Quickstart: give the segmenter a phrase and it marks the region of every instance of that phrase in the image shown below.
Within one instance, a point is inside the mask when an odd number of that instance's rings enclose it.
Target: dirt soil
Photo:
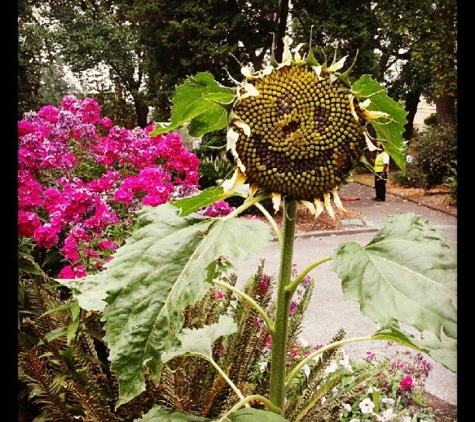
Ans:
[[[335,212],[336,219],[334,221],[325,210],[316,220],[311,214],[303,205],[299,204],[297,212],[298,216],[297,222],[296,233],[305,233],[311,231],[325,231],[354,229],[354,226],[345,226],[339,220],[364,220],[360,213],[351,207],[351,202],[345,202],[344,204],[347,214],[340,210],[336,206],[332,206]],[[449,190],[446,186],[440,185],[428,191],[418,188],[410,188],[399,185],[389,180],[387,186],[387,193],[392,193],[401,196],[419,203],[457,215],[457,205],[455,200],[450,195]],[[360,183],[373,187],[374,176],[370,174],[360,174],[353,177],[354,181]],[[281,225],[282,215],[282,210],[272,216],[280,226]],[[265,216],[261,218],[265,221]]]

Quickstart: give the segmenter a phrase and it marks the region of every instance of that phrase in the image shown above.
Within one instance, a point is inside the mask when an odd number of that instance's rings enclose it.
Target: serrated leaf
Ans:
[[[244,408],[239,410],[228,415],[227,419],[231,422],[287,422],[289,420],[273,412],[263,410],[259,409],[249,408]]]
[[[210,419],[201,417],[196,415],[162,407],[160,406],[155,406],[150,409],[145,415],[138,419],[134,419],[134,422],[211,422]]]
[[[257,220],[240,219],[208,218],[195,214],[180,218],[178,209],[168,203],[155,207],[145,207],[138,212],[136,224],[133,234],[122,247],[117,250],[105,271],[77,280],[58,280],[72,289],[82,308],[90,310],[102,310],[106,333],[105,338],[110,350],[111,369],[118,375],[120,397],[118,405],[125,403],[141,393],[145,387],[143,371],[146,365],[150,370],[152,376],[157,383],[161,364],[160,354],[172,350],[179,345],[177,338],[183,323],[182,311],[203,297],[210,286],[206,281],[208,264],[220,257],[244,259],[266,247],[271,241],[270,229],[264,222]]]
[[[417,336],[411,334],[407,336],[400,331],[393,328],[380,330],[375,334],[371,336],[372,339],[396,342],[404,346],[429,355],[435,360],[453,372],[457,372],[457,359],[456,342],[451,339],[445,338],[439,339],[433,334],[427,331]]]
[[[456,294],[456,253],[454,245],[446,239],[442,232],[430,226],[418,216],[412,213],[407,213],[387,218],[373,240],[365,248],[354,242],[343,243],[333,253],[333,269],[342,280],[344,298],[358,300],[361,312],[376,322],[381,323],[383,328],[391,326],[395,320],[415,328],[420,332],[427,331],[432,332],[440,340],[443,333],[452,338],[456,338],[456,308],[454,304],[454,298]]]
[[[353,84],[352,89],[357,97],[361,99],[366,98],[370,98],[371,102],[367,109],[371,111],[381,111],[387,113],[391,117],[371,120],[371,123],[375,130],[378,138],[386,141],[384,144],[384,149],[391,157],[399,168],[404,171],[405,169],[405,161],[406,149],[402,135],[404,132],[404,127],[407,122],[407,113],[403,107],[388,96],[384,88],[378,82],[374,80],[368,75],[363,75],[360,79]]]
[[[206,133],[218,130],[224,128],[227,122],[227,111],[224,105],[232,102],[235,95],[233,90],[219,84],[209,72],[203,72],[191,77],[188,77],[183,84],[177,87],[175,95],[172,101],[172,112],[170,124],[165,127],[161,127],[157,126],[151,134],[153,136],[169,132],[189,122],[188,131],[191,136],[196,137],[200,137]]]
[[[166,408],[160,406],[156,406],[139,419],[135,419],[134,422],[215,422],[219,420],[204,418],[188,413]],[[273,412],[251,408],[244,408],[232,413],[222,420],[222,422],[288,422],[288,420]]]
[[[229,193],[225,193],[223,188],[220,186],[214,186],[216,187],[211,187],[204,190],[195,195],[180,199],[170,203],[181,210],[181,216],[186,216],[193,212],[194,212],[207,206],[223,200],[232,196],[244,196],[238,192]]]
[[[444,338],[440,339],[431,332],[424,332],[420,337],[412,339],[413,343],[417,345],[421,348],[427,349],[430,356],[435,360],[453,372],[457,372],[457,342],[449,338]]]
[[[188,354],[197,355],[201,356],[207,359],[212,359],[212,345],[219,337],[226,336],[235,333],[237,330],[237,325],[231,317],[225,315],[221,315],[217,323],[195,329],[184,328],[177,336],[181,344],[181,346],[175,351],[162,353],[161,359],[163,363],[165,363],[177,356]]]

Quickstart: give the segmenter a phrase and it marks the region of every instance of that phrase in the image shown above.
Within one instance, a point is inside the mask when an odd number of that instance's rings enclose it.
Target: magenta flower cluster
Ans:
[[[172,200],[187,196],[198,191],[199,170],[199,158],[185,148],[178,133],[150,137],[155,125],[130,130],[113,125],[109,118],[100,116],[100,105],[93,99],[80,100],[71,95],[63,99],[60,109],[50,105],[42,108],[37,112],[26,113],[18,125],[18,233],[20,237],[32,239],[37,248],[42,248],[47,251],[59,250],[63,258],[64,267],[59,272],[58,278],[79,278],[85,276],[88,270],[101,268],[122,240],[118,232],[123,234],[130,225],[133,212],[143,205],[156,206]]]

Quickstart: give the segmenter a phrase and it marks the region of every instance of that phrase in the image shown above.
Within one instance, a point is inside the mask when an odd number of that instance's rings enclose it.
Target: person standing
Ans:
[[[374,184],[376,196],[372,199],[376,201],[385,201],[386,191],[386,185],[388,176],[390,159],[389,154],[385,152],[382,146],[382,143],[378,141],[377,144],[377,154],[375,160],[373,169],[375,173],[375,182]]]

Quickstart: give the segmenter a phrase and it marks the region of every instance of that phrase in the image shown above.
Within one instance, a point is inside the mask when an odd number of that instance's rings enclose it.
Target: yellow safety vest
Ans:
[[[384,151],[383,151],[376,156],[374,166],[374,171],[377,172],[383,172],[384,168],[384,161],[389,157],[387,153]]]

